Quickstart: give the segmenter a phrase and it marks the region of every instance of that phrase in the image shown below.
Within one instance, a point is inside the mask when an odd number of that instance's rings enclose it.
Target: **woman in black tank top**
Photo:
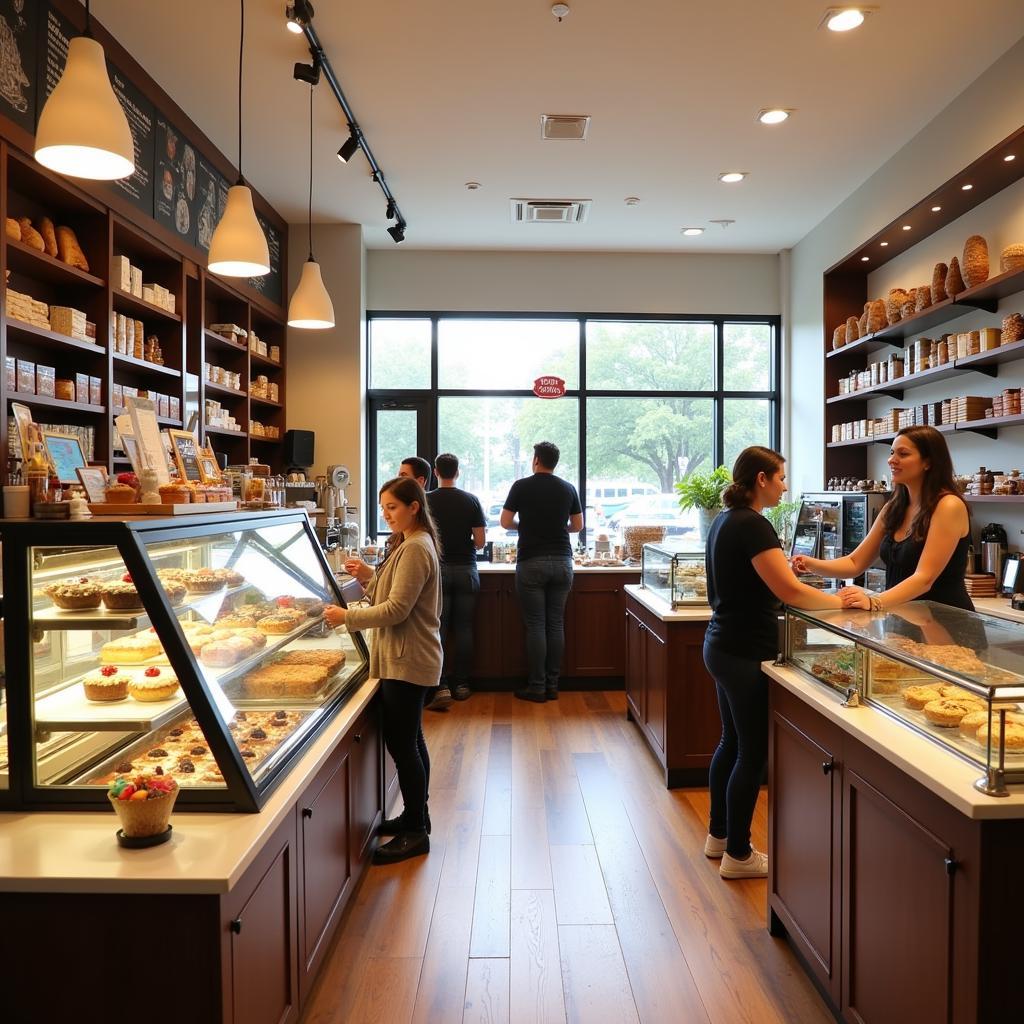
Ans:
[[[866,538],[851,555],[828,561],[799,556],[792,561],[796,571],[813,571],[827,577],[842,578],[860,576],[880,555],[886,566],[886,589],[881,595],[872,595],[854,586],[839,591],[845,606],[879,610],[913,600],[927,600],[967,610],[975,610],[964,583],[970,535],[970,513],[956,486],[949,452],[943,435],[931,426],[913,426],[903,431],[894,439],[888,460],[895,493],[879,515]]]

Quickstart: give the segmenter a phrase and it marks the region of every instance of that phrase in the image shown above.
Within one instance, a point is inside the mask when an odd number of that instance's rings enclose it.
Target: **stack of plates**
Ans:
[[[965,577],[965,585],[969,596],[983,598],[996,596],[996,583],[994,575],[990,574],[967,574]]]

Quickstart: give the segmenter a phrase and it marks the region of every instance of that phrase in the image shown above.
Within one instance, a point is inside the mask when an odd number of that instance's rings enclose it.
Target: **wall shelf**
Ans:
[[[251,362],[274,369],[280,370],[283,367],[281,362],[272,360],[268,357],[263,356],[253,351],[250,351],[250,358]]]
[[[206,390],[221,394],[235,398],[243,398],[247,397],[247,392],[224,386],[208,380],[205,380],[204,385]]]
[[[169,378],[181,378],[181,371],[170,367],[115,352],[112,357],[116,366],[118,364],[143,372]]]
[[[8,392],[7,397],[9,401],[16,401],[31,406],[56,409],[71,412],[99,415],[105,413],[105,406],[81,403],[38,395],[13,392]]]
[[[94,343],[85,341],[7,317],[6,326],[8,336],[20,337],[27,340],[33,345],[54,351],[64,350],[70,353],[72,349],[78,353],[84,353],[102,358],[106,353],[105,349]]]
[[[178,313],[169,311],[158,305],[151,303],[132,294],[116,288],[112,291],[115,308],[119,306],[138,314],[138,318],[154,316],[175,323],[181,323],[182,318]]]
[[[14,273],[45,280],[61,286],[89,286],[95,288],[105,288],[105,281],[90,273],[83,271],[17,240],[7,238],[7,258],[8,268]]]

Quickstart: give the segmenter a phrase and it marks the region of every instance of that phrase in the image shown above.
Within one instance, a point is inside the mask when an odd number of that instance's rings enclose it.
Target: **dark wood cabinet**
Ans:
[[[665,622],[630,595],[626,593],[623,620],[626,624],[625,677],[628,717],[634,720],[664,771],[667,786],[706,785],[708,767],[720,736],[721,728],[714,683],[704,667],[702,651],[706,622],[701,620]]]
[[[769,929],[787,937],[839,1019],[847,1024],[971,1024],[1009,1020],[1017,986],[1014,923],[1024,909],[1024,900],[1010,880],[1024,840],[1024,822],[1015,819],[970,819],[781,685],[772,682],[769,781]],[[851,715],[878,714],[870,708],[848,710]]]
[[[383,746],[378,709],[374,706],[365,711],[351,731],[350,766],[350,829],[351,833],[350,854],[352,864],[357,864],[363,859],[374,836],[382,813]]]

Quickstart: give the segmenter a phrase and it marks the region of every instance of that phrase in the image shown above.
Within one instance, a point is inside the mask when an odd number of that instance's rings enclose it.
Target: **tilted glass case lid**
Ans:
[[[844,609],[817,610],[787,609],[789,614],[820,625],[829,631],[866,648],[890,661],[897,662],[918,670],[924,675],[947,680],[985,697],[1024,701],[1024,629],[1018,624],[989,615],[928,601],[915,601],[879,612]]]

